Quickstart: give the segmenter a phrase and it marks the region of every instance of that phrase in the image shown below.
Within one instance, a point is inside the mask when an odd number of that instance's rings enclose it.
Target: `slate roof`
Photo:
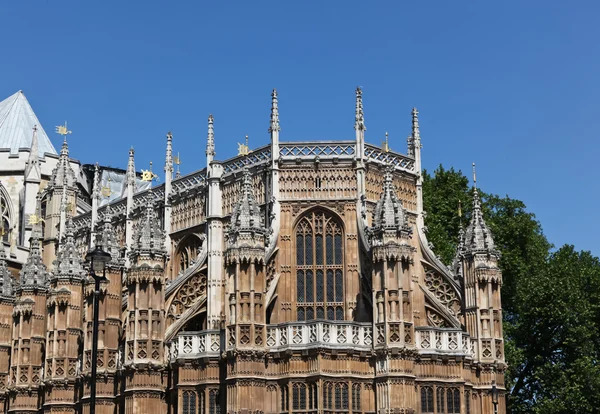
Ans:
[[[34,125],[37,125],[39,156],[43,157],[45,153],[58,154],[22,91],[19,91],[0,102],[0,149],[10,149],[10,153],[14,154],[18,153],[19,148],[30,148],[31,144]]]

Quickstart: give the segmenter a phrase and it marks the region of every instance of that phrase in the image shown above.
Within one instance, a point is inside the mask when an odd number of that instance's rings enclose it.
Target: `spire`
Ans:
[[[41,220],[37,220],[33,226],[30,241],[30,250],[26,262],[20,272],[20,281],[19,290],[30,288],[45,289],[48,277],[47,269],[42,260],[41,253],[41,241],[42,237]],[[37,202],[37,206],[36,213],[39,218],[40,211],[40,196],[38,193]]]
[[[424,229],[423,193],[422,189],[423,185],[422,169],[421,156],[421,142],[418,115],[419,113],[416,107],[413,107],[412,112],[412,133],[409,139],[409,153],[415,158],[414,170],[417,175],[417,226]]]
[[[272,133],[273,132],[280,131],[279,117],[277,92],[274,88],[271,95],[272,96],[271,113],[270,126],[268,131]]]
[[[132,146],[129,151],[129,155],[127,168],[126,175],[127,185],[131,185],[135,186],[135,180],[136,176],[135,172],[134,153],[134,149]]]
[[[60,245],[54,265],[53,275],[50,275],[51,280],[55,278],[62,279],[83,280],[86,274],[80,252],[75,243],[73,222],[70,216],[66,221],[64,242]]]
[[[165,236],[162,230],[157,216],[154,210],[154,204],[153,197],[150,197],[147,204],[145,213],[133,235],[133,250],[132,254],[139,255],[144,253],[149,254],[166,254],[165,247]]]
[[[31,150],[26,164],[25,173],[25,179],[40,179],[41,175],[40,172],[39,161],[38,138],[37,134],[38,130],[37,124],[32,127],[32,133]]]
[[[465,251],[472,253],[480,251],[495,252],[496,250],[492,235],[484,220],[481,206],[481,202],[476,183],[476,178],[475,163],[473,163],[473,210],[471,220],[465,232]]]
[[[97,227],[99,232],[98,234],[97,243],[102,246],[103,250],[110,254],[112,258],[110,265],[122,265],[123,261],[121,258],[121,249],[112,223],[113,217],[113,211],[109,204],[105,207],[102,220],[99,222]]]
[[[3,245],[0,243],[0,296],[7,297],[12,297],[13,295],[15,281],[7,267],[5,250]]]
[[[170,179],[172,177],[173,169],[172,145],[172,133],[169,131],[166,136],[167,138],[166,156],[165,161],[165,166],[164,170],[166,174],[165,176],[165,180]]]
[[[420,148],[420,137],[419,122],[418,115],[419,113],[416,107],[413,107],[412,112],[412,144],[414,147],[419,146]]]
[[[236,232],[250,231],[253,232],[264,232],[263,218],[254,195],[252,185],[252,177],[248,168],[244,166],[243,173],[243,178],[240,198],[234,207],[231,219],[231,231]]]
[[[52,177],[50,183],[50,187],[74,187],[76,183],[76,177],[74,172],[70,164],[69,159],[69,152],[67,140],[66,141],[66,134],[61,148],[58,163],[52,173]]]
[[[355,120],[355,130],[366,131],[366,128],[364,120],[363,104],[362,97],[362,89],[359,87],[357,87],[355,92],[356,94]]]
[[[406,214],[401,202],[398,198],[396,188],[393,182],[393,166],[388,164],[384,176],[383,191],[374,211],[373,216],[373,222],[374,230],[399,229],[406,227]]]
[[[208,119],[208,126],[207,143],[206,147],[207,163],[209,158],[211,163],[214,158],[215,154],[214,129],[214,118],[212,114],[209,114]]]

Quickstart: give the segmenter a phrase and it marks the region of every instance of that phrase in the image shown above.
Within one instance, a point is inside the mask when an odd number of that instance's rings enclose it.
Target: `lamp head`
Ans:
[[[90,262],[90,267],[93,273],[94,278],[96,274],[102,274],[105,268],[106,264],[110,262],[112,258],[111,255],[103,250],[101,245],[96,245],[96,247],[88,252],[85,257],[86,262]]]

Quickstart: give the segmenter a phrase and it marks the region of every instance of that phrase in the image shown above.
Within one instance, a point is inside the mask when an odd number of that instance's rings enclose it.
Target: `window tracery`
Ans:
[[[177,274],[185,270],[193,264],[198,258],[198,254],[201,248],[201,240],[197,237],[193,236],[189,236],[180,242],[177,248],[177,257],[176,264],[178,265]]]
[[[428,290],[433,293],[440,302],[443,305],[454,315],[458,315],[461,309],[459,297],[453,287],[446,281],[443,278],[440,274],[431,269],[427,269],[425,276],[425,284]]]
[[[421,389],[421,413],[426,414],[434,414],[434,403],[433,388],[429,386],[422,386]]]
[[[195,391],[184,391],[182,398],[182,414],[196,414],[197,412],[196,405],[197,395]]]
[[[10,242],[10,227],[11,219],[10,215],[9,202],[3,191],[2,192],[0,188],[0,235],[3,242],[8,243]]]
[[[325,382],[323,388],[323,404],[325,409],[345,410],[349,410],[349,389],[347,383],[339,382]]]
[[[297,315],[298,320],[326,319],[331,320],[344,320],[344,307],[343,256],[344,258],[343,238],[341,226],[332,216],[320,211],[314,211],[302,218],[296,228],[296,297],[298,306]]]
[[[198,273],[180,287],[175,297],[172,302],[169,310],[169,314],[174,315],[181,315],[186,310],[191,307],[193,303],[195,303],[197,299],[206,293],[206,276],[202,274]]]
[[[448,388],[446,394],[447,410],[447,414],[460,414],[460,392],[458,388]]]

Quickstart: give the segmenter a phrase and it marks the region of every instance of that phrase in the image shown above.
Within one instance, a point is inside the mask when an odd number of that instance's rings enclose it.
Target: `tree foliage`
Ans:
[[[600,261],[588,252],[577,252],[573,246],[564,246],[555,251],[544,235],[540,224],[522,201],[481,192],[485,220],[492,231],[496,245],[502,254],[500,264],[503,275],[502,301],[504,318],[505,354],[509,368],[506,375],[510,413],[600,413],[600,353]],[[424,207],[427,213],[425,221],[428,228],[428,239],[433,243],[435,251],[446,264],[451,263],[457,245],[460,222],[457,212],[459,199],[463,206],[463,224],[467,226],[471,211],[472,193],[468,180],[460,171],[446,170],[441,166],[431,175],[424,171]]]

